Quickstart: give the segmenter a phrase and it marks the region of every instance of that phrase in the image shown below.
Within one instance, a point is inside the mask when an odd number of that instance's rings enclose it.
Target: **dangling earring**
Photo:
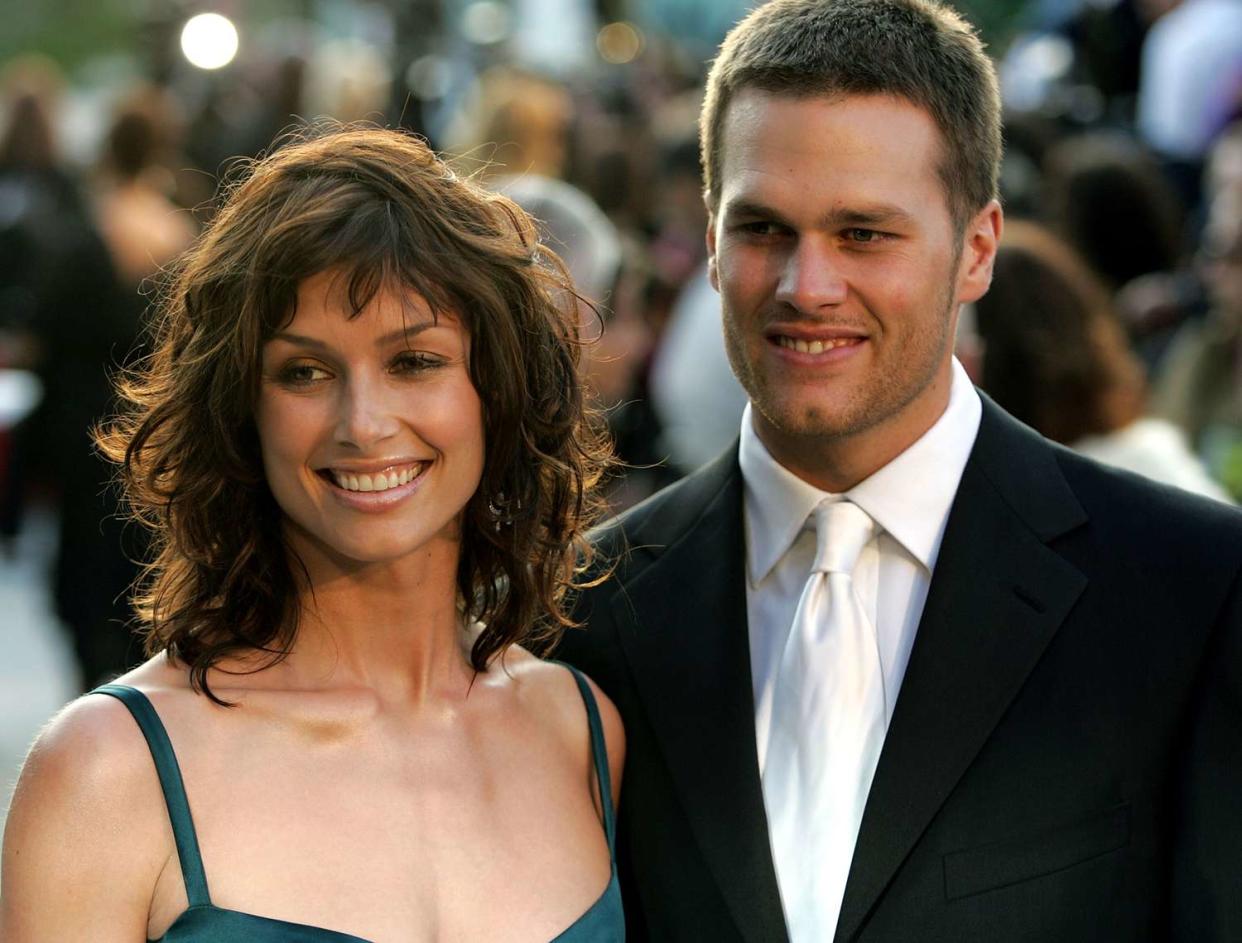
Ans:
[[[486,503],[489,514],[493,519],[493,527],[495,531],[499,531],[502,525],[509,526],[512,522],[512,517],[509,513],[505,496],[503,492],[497,492],[494,497],[488,499]]]

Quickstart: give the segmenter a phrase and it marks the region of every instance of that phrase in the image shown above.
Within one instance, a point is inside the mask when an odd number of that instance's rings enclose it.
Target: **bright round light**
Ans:
[[[473,44],[483,46],[496,44],[509,37],[511,30],[511,22],[508,8],[496,0],[476,0],[464,10],[461,20],[461,30],[464,37]]]
[[[446,58],[435,54],[427,54],[411,63],[406,73],[406,85],[419,99],[433,101],[443,98],[451,88],[453,77],[452,63]]]
[[[602,58],[607,62],[613,64],[626,64],[632,62],[643,49],[643,35],[632,23],[620,21],[607,24],[599,31],[596,41],[597,48]]]
[[[185,23],[180,38],[181,48],[187,60],[196,67],[207,70],[219,69],[231,62],[237,53],[239,41],[237,29],[229,19],[217,13],[205,13],[194,16]]]

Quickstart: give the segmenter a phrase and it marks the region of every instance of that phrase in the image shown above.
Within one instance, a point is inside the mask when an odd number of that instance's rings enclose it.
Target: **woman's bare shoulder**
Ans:
[[[97,925],[84,935],[86,920],[111,919],[138,931],[144,933],[152,890],[173,846],[162,795],[146,740],[125,706],[112,697],[90,694],[71,702],[46,724],[29,751],[14,792],[4,836],[2,881],[5,891],[0,927],[6,940],[65,938],[112,939],[112,931],[102,932]]]
[[[28,753],[14,795],[10,818],[30,811],[38,814],[42,827],[55,827],[59,820],[79,818],[102,821],[117,817],[137,823],[151,807],[159,814],[163,809],[162,794],[148,743],[129,709],[115,697],[94,693],[81,696],[61,709],[42,729]],[[150,662],[116,680],[121,684],[147,691],[158,698],[169,682],[161,667]]]
[[[575,742],[581,743],[586,724],[584,701],[571,669],[562,663],[541,659],[517,646],[513,646],[505,654],[504,667],[517,682],[531,690],[542,703],[546,716],[553,717],[565,736]],[[625,733],[620,714],[611,700],[590,677],[583,675],[597,706],[605,741],[614,798],[618,796],[625,755]]]

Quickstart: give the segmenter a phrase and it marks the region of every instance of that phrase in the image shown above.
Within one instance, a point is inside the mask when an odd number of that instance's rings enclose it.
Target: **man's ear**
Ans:
[[[958,272],[957,299],[959,303],[974,302],[984,295],[990,286],[994,261],[1003,230],[1003,212],[997,200],[991,200],[968,224],[963,235],[963,248]]]
[[[716,254],[717,247],[716,242],[715,213],[709,200],[707,200],[707,217],[706,240],[708,274],[709,282],[716,291],[720,291]]]

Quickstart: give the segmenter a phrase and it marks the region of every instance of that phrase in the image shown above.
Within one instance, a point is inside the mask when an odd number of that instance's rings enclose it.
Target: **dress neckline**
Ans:
[[[131,713],[148,743],[164,795],[187,893],[188,904],[159,939],[149,943],[160,943],[176,933],[177,928],[197,919],[226,920],[315,935],[324,943],[373,943],[364,938],[339,931],[218,907],[211,902],[206,876],[179,764],[165,727],[147,696],[132,686],[106,683],[89,692],[109,695],[121,701]],[[599,788],[606,836],[610,854],[610,878],[602,892],[584,913],[549,942],[563,941],[595,912],[608,905],[610,897],[619,896],[615,849],[615,811],[612,803],[610,770],[598,707],[585,677],[574,667],[563,665],[574,677],[587,710],[593,761]]]

